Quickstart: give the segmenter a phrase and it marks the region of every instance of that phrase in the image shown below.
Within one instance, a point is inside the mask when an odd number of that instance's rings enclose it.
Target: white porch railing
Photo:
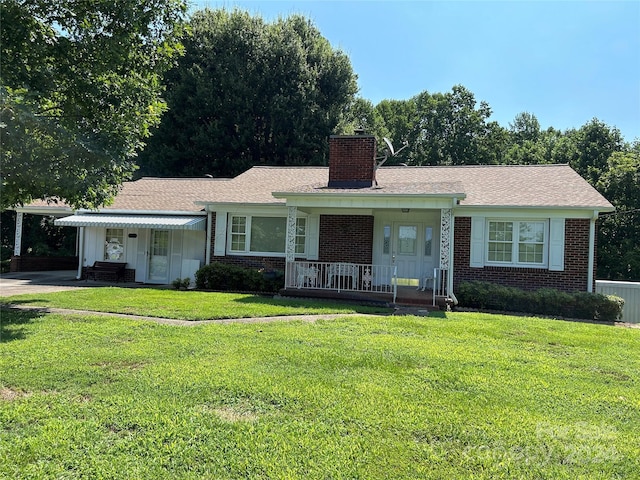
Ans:
[[[437,301],[437,297],[442,297],[446,298],[448,294],[447,284],[448,280],[447,276],[449,271],[439,268],[434,268],[433,279],[433,306],[436,306]]]
[[[392,294],[394,304],[397,296],[397,266],[361,264],[342,262],[323,262],[295,261],[287,263],[285,278],[285,288],[329,290],[340,292],[345,291],[386,294]]]

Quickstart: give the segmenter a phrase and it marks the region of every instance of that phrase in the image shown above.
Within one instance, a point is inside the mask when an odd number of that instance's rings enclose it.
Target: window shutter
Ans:
[[[306,233],[307,257],[308,260],[318,260],[319,256],[319,215],[309,215],[307,218],[307,229]]]
[[[554,271],[564,271],[564,254],[565,232],[565,219],[561,218],[559,219],[550,219],[549,248],[549,270]]]
[[[227,212],[222,212],[218,211],[216,214],[215,235],[214,242],[214,247],[213,252],[214,256],[224,256],[226,252],[227,223]]]
[[[485,238],[484,232],[485,228],[485,217],[471,217],[470,262],[470,267],[475,268],[483,268],[484,264]]]

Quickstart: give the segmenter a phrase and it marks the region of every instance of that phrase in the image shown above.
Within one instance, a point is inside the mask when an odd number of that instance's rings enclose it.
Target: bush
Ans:
[[[487,282],[473,281],[461,283],[457,293],[460,305],[467,307],[474,308],[526,313],[605,321],[614,321],[621,318],[624,300],[620,297],[584,292],[568,293],[549,288],[545,288],[534,291],[526,291],[512,287],[498,285]]]
[[[224,291],[278,292],[284,286],[284,274],[278,271],[265,273],[259,269],[244,268],[239,266],[221,263],[213,263],[200,268],[196,273],[196,288],[201,289]]]

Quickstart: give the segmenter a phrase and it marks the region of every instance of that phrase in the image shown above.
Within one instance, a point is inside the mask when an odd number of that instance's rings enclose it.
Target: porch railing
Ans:
[[[448,276],[448,271],[444,269],[438,268],[434,268],[433,279],[433,306],[435,306],[437,301],[437,297],[448,297],[448,292],[447,285],[448,281],[447,274]]]
[[[386,265],[358,264],[343,262],[322,262],[296,261],[287,263],[285,281],[285,288],[329,290],[340,292],[345,291],[384,294],[392,294],[394,304],[397,296],[397,267]]]

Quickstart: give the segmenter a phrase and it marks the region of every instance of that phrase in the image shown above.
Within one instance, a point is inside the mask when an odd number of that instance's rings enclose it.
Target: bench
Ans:
[[[113,262],[97,261],[91,266],[86,267],[85,280],[86,280],[92,277],[94,281],[97,280],[97,274],[103,274],[113,275],[117,283],[120,280],[124,281],[126,262]]]

